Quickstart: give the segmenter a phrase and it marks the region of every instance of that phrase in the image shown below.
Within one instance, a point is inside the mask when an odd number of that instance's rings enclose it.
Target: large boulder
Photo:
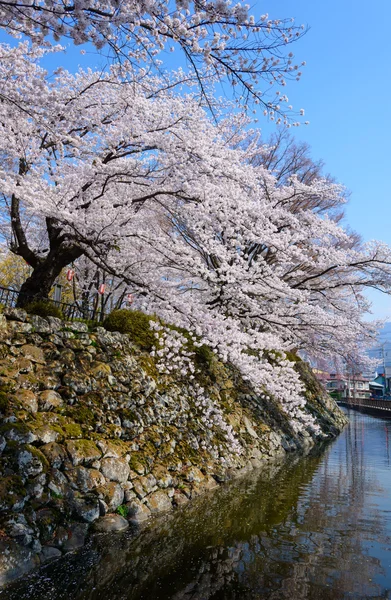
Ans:
[[[91,494],[82,496],[75,494],[67,501],[73,513],[77,517],[81,520],[87,523],[91,523],[98,519],[100,515],[99,499],[96,496]]]
[[[142,504],[139,500],[135,499],[130,502],[126,504],[128,511],[128,519],[132,522],[136,523],[140,523],[147,520],[151,516],[151,512],[149,508],[144,504]]]
[[[18,472],[24,477],[34,477],[40,474],[44,469],[48,467],[47,459],[39,449],[29,445],[26,445],[23,449],[19,450],[16,456],[17,456]]]
[[[28,389],[19,389],[14,393],[17,402],[21,404],[23,408],[29,412],[34,413],[38,412],[38,402],[36,394],[32,391]]]
[[[95,490],[98,496],[105,504],[105,508],[106,512],[113,512],[123,503],[124,499],[124,491],[120,484],[113,481],[111,481]]]
[[[66,471],[66,475],[72,487],[84,493],[89,492],[105,484],[105,478],[99,470],[91,468],[87,468],[82,466],[78,466],[73,469]]]
[[[61,407],[63,404],[63,400],[61,396],[57,392],[52,389],[41,391],[38,396],[38,400],[40,411],[49,411]]]
[[[128,478],[130,473],[130,469],[128,463],[126,459],[106,458],[101,461],[101,469],[104,476],[111,481],[115,481],[121,483],[126,482]]]
[[[125,518],[118,514],[114,515],[110,514],[103,517],[98,521],[94,525],[94,530],[99,533],[120,532],[126,530],[129,526],[129,522]]]
[[[90,440],[81,439],[79,440],[68,440],[66,443],[66,447],[69,455],[74,466],[78,466],[79,464],[88,465],[101,457],[101,453],[95,443]]]
[[[148,507],[152,513],[156,513],[168,511],[172,508],[172,504],[171,500],[165,492],[161,490],[158,490],[147,497],[147,503]]]
[[[24,357],[35,363],[41,364],[45,364],[45,360],[44,353],[42,349],[36,346],[30,344],[22,345],[21,351]]]
[[[38,555],[30,548],[21,545],[13,540],[0,540],[0,587],[2,587],[10,582],[23,576],[36,567],[39,566],[40,562]]]

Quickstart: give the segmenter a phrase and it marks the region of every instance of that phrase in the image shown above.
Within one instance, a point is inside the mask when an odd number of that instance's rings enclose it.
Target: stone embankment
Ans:
[[[231,367],[223,364],[214,356],[196,358],[196,376],[194,382],[175,374],[159,375],[154,358],[134,344],[128,335],[108,332],[100,326],[90,333],[85,323],[61,321],[53,317],[41,318],[17,309],[8,309],[0,318],[0,586],[37,566],[82,546],[90,529],[99,532],[119,530],[181,505],[219,484],[260,466],[277,455],[306,450],[321,440],[335,437],[345,424],[345,417],[317,383],[305,363],[296,363],[307,390],[308,409],[316,418],[321,428],[321,434],[305,429],[297,434],[279,405],[270,398],[257,396]]]

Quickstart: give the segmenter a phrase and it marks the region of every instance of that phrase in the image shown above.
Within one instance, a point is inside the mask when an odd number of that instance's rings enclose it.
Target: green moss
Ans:
[[[147,461],[148,459],[149,458],[154,458],[156,455],[156,448],[152,441],[148,441],[142,445],[142,451]]]
[[[75,452],[82,460],[86,457],[93,459],[94,458],[98,460],[102,457],[102,453],[93,441],[89,439],[84,438],[70,441],[67,442],[68,449],[73,448],[72,452]]]
[[[28,443],[25,447],[30,453],[40,461],[43,466],[44,470],[44,471],[48,471],[50,469],[50,465],[48,460],[44,454],[36,447],[29,444]]]
[[[87,425],[94,426],[96,422],[97,418],[93,411],[85,406],[81,405],[82,406],[77,406],[70,408],[68,408],[65,414],[70,417],[71,417],[74,422],[83,425]]]
[[[118,438],[118,425],[112,424],[107,424],[107,423],[101,427],[104,431],[104,436],[112,441]]]
[[[119,409],[119,411],[118,411],[122,421],[123,420],[125,419],[130,421],[131,422],[137,422],[138,420],[138,418],[136,414],[130,409]]]
[[[210,368],[214,359],[216,358],[215,354],[210,347],[206,345],[202,345],[201,347],[193,346],[194,348],[195,360],[198,365],[202,367],[202,366]]]
[[[39,412],[33,415],[28,415],[29,422],[25,423],[21,423],[7,424],[8,425],[12,425],[11,429],[15,427],[23,433],[30,431],[33,433],[38,429],[45,426],[58,433],[60,437],[57,441],[61,442],[65,439],[70,438],[79,438],[83,437],[83,431],[80,424],[76,423],[67,416],[52,412],[48,413],[41,413]]]
[[[144,468],[149,466],[148,465],[148,461],[146,459],[145,455],[141,452],[137,451],[130,453],[129,467],[133,470],[137,472],[138,472],[140,466]]]
[[[68,326],[63,326],[61,330],[65,332],[72,333],[75,339],[77,336],[78,332],[73,330],[72,328]],[[69,338],[72,339],[74,338]]]
[[[153,443],[154,448],[155,448],[160,445],[162,439],[160,434],[153,426],[148,429],[148,434],[147,434],[150,441],[149,443],[152,442],[151,447]]]
[[[0,411],[3,415],[6,414],[9,407],[10,403],[8,395],[4,391],[0,391]]]
[[[155,318],[140,311],[135,311],[124,309],[118,309],[120,310],[115,310],[104,320],[103,325],[108,331],[118,331],[121,333],[127,333],[135,344],[136,344],[141,348],[149,351],[153,348],[155,340],[154,334],[149,325],[150,321]]]
[[[50,496],[55,499],[63,499],[63,495],[61,493],[57,493],[53,490],[50,489]]]
[[[94,407],[94,409],[98,408],[102,408],[103,404],[103,396],[101,392],[91,391],[79,397],[77,406],[84,405],[90,407]]]
[[[23,498],[26,494],[26,490],[24,487],[21,477],[18,475],[9,475],[11,476],[2,477],[0,480],[0,506],[2,510],[9,509],[13,506],[18,499]]]
[[[74,442],[75,446],[80,452],[84,452],[87,453],[92,449],[96,450],[96,447],[94,443],[89,440],[85,439],[81,439]]]
[[[106,440],[109,448],[113,449],[121,455],[119,456],[124,456],[131,451],[129,447],[129,441],[128,443],[118,438],[114,439],[107,440],[107,436],[101,434],[95,433],[91,433],[90,439],[95,441],[102,440]]]
[[[290,362],[299,363],[297,362],[302,362],[302,360],[296,353],[292,352],[285,352],[286,356],[286,357]]]
[[[7,440],[7,444],[5,449],[4,452],[5,455],[14,453],[20,449],[21,445],[21,443],[13,440]]]
[[[66,438],[72,438],[70,439],[78,438],[82,438],[83,436],[83,431],[80,425],[76,423],[67,423],[63,425],[62,424],[62,429]]]
[[[49,316],[56,317],[60,319],[64,319],[64,315],[60,308],[52,302],[43,300],[36,300],[26,305],[24,308],[28,313],[37,315],[45,318]]]
[[[198,463],[200,455],[200,449],[196,450],[189,445],[186,441],[182,440],[176,445],[175,451],[175,455],[179,458],[184,462],[188,460],[195,464]]]
[[[25,423],[16,422],[14,423],[7,423],[0,425],[0,433],[3,434],[8,432],[12,430],[15,430],[21,434],[26,434],[30,432],[31,428]]]
[[[107,439],[107,435],[105,433],[93,431],[88,433],[88,438],[92,441],[101,441]],[[111,442],[115,440],[110,440]]]
[[[137,358],[138,363],[146,374],[153,378],[158,383],[163,380],[157,368],[154,360],[152,356],[146,355],[142,355]]]

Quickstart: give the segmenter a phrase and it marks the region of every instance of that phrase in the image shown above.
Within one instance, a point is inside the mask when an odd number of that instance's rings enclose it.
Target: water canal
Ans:
[[[391,420],[382,420],[350,410],[350,424],[335,442],[316,454],[265,468],[263,472],[228,485],[171,514],[164,516],[140,531],[129,531],[122,535],[98,537],[78,555],[71,555],[16,584],[0,593],[0,600],[212,600],[309,599],[336,600],[347,598],[391,599]]]

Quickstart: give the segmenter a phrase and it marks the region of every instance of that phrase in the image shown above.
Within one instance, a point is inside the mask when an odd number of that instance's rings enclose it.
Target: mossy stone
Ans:
[[[26,490],[23,484],[22,479],[19,475],[9,475],[11,476],[1,477],[0,480],[0,511],[10,510],[16,505],[20,504],[23,500],[26,495]]]
[[[86,439],[81,439],[79,440],[68,440],[66,443],[66,448],[74,466],[78,466],[79,464],[83,464],[87,465],[98,459],[100,459],[102,455],[100,451],[94,442]]]
[[[2,391],[0,391],[0,412],[4,415],[6,415],[10,406],[10,403],[9,396],[6,392]]]

